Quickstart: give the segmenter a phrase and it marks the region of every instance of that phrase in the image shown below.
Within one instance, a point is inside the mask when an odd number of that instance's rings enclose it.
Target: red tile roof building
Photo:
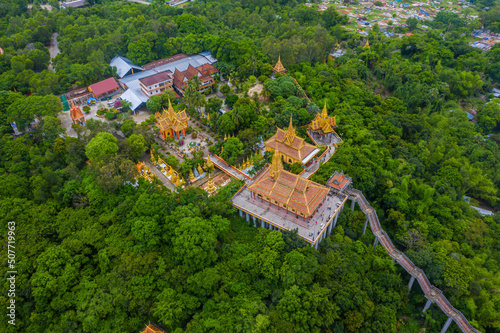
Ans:
[[[167,72],[161,72],[154,75],[143,78],[139,80],[142,92],[147,96],[150,97],[154,95],[160,95],[168,89],[172,89],[173,78],[168,74],[173,74],[169,71]]]
[[[311,162],[313,158],[320,150],[315,146],[307,143],[301,138],[297,136],[293,127],[291,117],[289,126],[287,130],[277,129],[277,133],[265,142],[266,150],[271,151],[278,151],[280,155],[286,163],[292,164],[296,162],[302,165],[306,165]]]
[[[107,79],[93,84],[89,86],[89,91],[93,93],[95,98],[105,97],[107,96],[111,96],[118,92],[120,88],[118,84],[115,79],[112,77]]]
[[[184,95],[186,83],[194,76],[198,76],[201,84],[199,90],[203,91],[214,84],[214,80],[213,75],[219,72],[213,65],[207,63],[203,65],[196,68],[189,64],[188,68],[184,71],[180,71],[176,69],[173,75],[173,82],[175,87],[181,95]]]
[[[325,200],[329,190],[327,187],[303,178],[298,175],[283,170],[281,159],[277,153],[272,158],[272,163],[248,188],[252,194],[252,198],[268,202],[270,206],[273,205],[279,209],[281,208],[307,221],[311,218],[319,207]]]

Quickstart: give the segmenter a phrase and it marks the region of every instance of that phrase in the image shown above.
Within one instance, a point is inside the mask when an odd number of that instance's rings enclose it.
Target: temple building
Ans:
[[[290,164],[297,163],[301,164],[303,166],[309,166],[313,161],[313,159],[319,150],[316,146],[306,143],[303,139],[297,136],[293,127],[292,118],[290,118],[290,123],[288,128],[286,131],[278,128],[276,134],[266,141],[264,142],[267,151],[275,151],[282,157],[283,161]]]
[[[160,328],[156,325],[150,322],[148,324],[140,333],[165,333],[165,330],[164,330]]]
[[[177,92],[183,96],[185,92],[185,85],[193,76],[198,76],[200,82],[200,86],[197,90],[202,92],[213,85],[215,83],[214,76],[218,71],[214,66],[210,64],[206,64],[196,67],[189,64],[187,69],[185,71],[181,71],[176,68],[173,74],[173,82],[175,86]]]
[[[73,101],[70,111],[70,116],[73,122],[73,124],[77,124],[83,126],[85,125],[86,121],[81,109],[80,108],[80,107],[75,105]]]
[[[337,126],[335,117],[328,116],[326,104],[326,99],[325,104],[321,113],[317,113],[313,121],[308,125],[308,129],[314,140],[314,134],[318,135],[321,140],[326,140],[330,142],[333,140],[335,132],[334,130]]]
[[[189,119],[186,114],[185,110],[177,113],[174,110],[169,99],[169,104],[167,112],[164,109],[162,115],[158,111],[155,115],[157,127],[160,129],[160,134],[163,139],[165,139],[168,137],[173,137],[176,139],[180,139],[186,136],[185,132],[188,127],[188,121]]]
[[[246,217],[247,221],[253,220],[253,225],[274,230],[297,230],[297,235],[311,245],[317,248],[322,239],[330,235],[337,222],[339,214],[348,198],[342,193],[334,193],[330,188],[301,177],[283,169],[283,165],[279,155],[275,154],[270,165],[252,182],[245,186],[232,197],[232,205],[237,208],[241,217]]]
[[[287,171],[283,170],[283,165],[279,156],[276,153],[273,157],[271,166],[248,187],[251,193],[252,197],[275,207],[279,210],[280,208],[285,210],[287,214],[295,215],[295,218],[301,219],[305,222],[309,222],[320,205],[325,202],[326,197],[329,190],[327,187],[303,178]]]
[[[282,64],[279,55],[278,61],[274,67],[272,72],[273,74],[278,73],[284,74],[286,71],[286,70]]]

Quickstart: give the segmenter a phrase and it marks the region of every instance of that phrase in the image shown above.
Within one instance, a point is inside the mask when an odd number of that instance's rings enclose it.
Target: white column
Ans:
[[[452,319],[452,317],[448,317],[448,318],[440,333],[445,333],[449,326],[450,326]]]
[[[250,214],[248,213],[246,213],[246,221],[249,222],[250,218]]]
[[[362,234],[363,236],[365,233],[368,221],[368,218],[366,218],[365,222],[364,222]]]
[[[351,199],[351,210],[354,210],[356,201],[355,201]]]
[[[241,210],[239,210],[239,213],[240,217],[243,217],[243,211]]]
[[[412,286],[415,280],[415,278],[416,277],[412,276],[409,282],[408,289],[410,292],[412,287]]]
[[[427,301],[422,312],[425,312],[430,306],[432,302],[431,300],[427,300]]]
[[[340,213],[338,213],[335,217],[333,223],[333,228],[335,228],[337,223],[338,217]]]
[[[373,247],[375,249],[378,244],[378,237],[375,237],[375,239]]]

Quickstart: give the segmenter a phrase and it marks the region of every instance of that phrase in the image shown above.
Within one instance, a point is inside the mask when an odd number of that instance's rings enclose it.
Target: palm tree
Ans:
[[[237,108],[236,108],[232,110],[230,115],[232,120],[236,126],[237,127],[239,127],[243,121],[243,116],[242,118],[241,111]]]
[[[252,75],[255,75],[255,70],[256,68],[259,64],[258,58],[255,55],[251,55],[247,62],[247,64],[252,70]]]

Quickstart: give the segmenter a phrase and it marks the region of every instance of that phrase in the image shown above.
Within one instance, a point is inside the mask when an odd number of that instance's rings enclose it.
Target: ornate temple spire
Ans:
[[[207,185],[205,188],[206,191],[210,194],[214,192],[215,190],[216,192],[216,188],[211,179],[211,177],[209,173],[209,177]]]
[[[289,126],[286,132],[285,133],[284,142],[289,145],[292,145],[294,140],[296,136],[295,129],[293,128],[292,117],[291,115]]]
[[[172,106],[170,99],[168,99],[168,106],[167,115],[171,121],[177,117],[176,113],[173,107]]]
[[[214,166],[214,165],[210,158],[210,155],[208,155],[206,164],[205,165],[206,168],[213,168]]]
[[[273,69],[273,71],[282,73],[286,72],[286,70],[282,64],[280,58],[280,54],[278,60],[278,61]]]
[[[283,168],[283,166],[280,155],[278,150],[275,150],[272,160],[270,168],[270,174],[272,178],[276,179]]]
[[[327,119],[328,117],[327,106],[327,102],[325,98],[325,104],[323,109],[321,115],[322,118]]]

